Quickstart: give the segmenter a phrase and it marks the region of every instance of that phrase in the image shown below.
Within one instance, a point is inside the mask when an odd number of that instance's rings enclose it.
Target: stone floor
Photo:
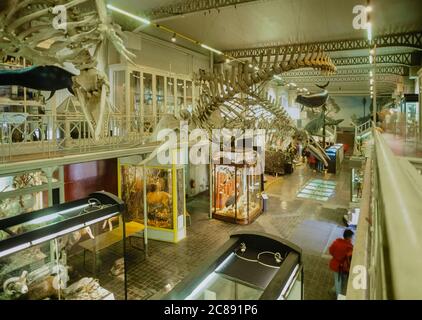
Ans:
[[[177,244],[173,244],[156,241],[150,241],[149,248],[149,256],[146,260],[143,253],[132,248],[128,248],[128,299],[146,299],[163,294],[172,288],[205,260],[211,254],[226,242],[232,232],[240,230],[257,230],[282,237],[300,246],[303,250],[305,299],[334,299],[329,291],[333,284],[333,277],[328,268],[329,257],[326,252],[329,245],[336,237],[341,235],[343,230],[342,217],[347,210],[350,196],[350,171],[346,160],[340,173],[336,175],[315,173],[304,166],[298,167],[292,175],[288,176],[267,179],[266,190],[269,195],[268,210],[249,226],[240,226],[208,218],[209,202],[207,196],[199,196],[188,201],[188,210],[191,214],[193,224],[187,229],[188,237]],[[326,202],[296,198],[297,192],[312,178],[319,178],[337,181],[335,194]]]

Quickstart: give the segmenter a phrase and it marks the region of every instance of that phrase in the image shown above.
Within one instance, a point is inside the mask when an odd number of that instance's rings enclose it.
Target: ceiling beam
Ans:
[[[380,55],[376,55],[376,64],[392,64],[406,66],[416,66],[421,65],[421,56],[420,52],[414,52],[412,53],[403,53]],[[332,58],[333,63],[338,67],[345,66],[370,65],[370,63],[368,54],[365,56],[357,56],[337,58]]]
[[[321,83],[325,83],[330,80],[330,84],[341,82],[346,83],[359,83],[364,85],[369,88],[369,76],[363,75],[346,75],[338,76],[334,75],[328,76],[313,76],[305,77],[301,76],[297,77],[287,77],[283,76],[283,80],[290,82],[298,83],[302,84],[305,83],[310,84]],[[402,77],[397,75],[387,74],[376,74],[376,80],[377,84],[383,83],[387,83],[396,84],[402,81]]]
[[[376,74],[380,74],[405,76],[409,76],[409,68],[402,66],[376,66]],[[360,75],[364,75],[369,77],[369,72],[373,69],[369,66],[367,67],[345,68],[338,68],[332,76],[339,76]],[[282,77],[301,77],[320,76],[321,72],[317,70],[311,69],[298,69],[298,70],[286,72],[282,74]]]
[[[288,54],[297,53],[298,46],[300,48],[300,52],[303,53],[311,52],[317,49],[320,49],[326,52],[334,52],[354,50],[362,50],[367,49],[371,46],[367,39],[353,39],[351,40],[341,40],[322,42],[307,43],[273,46],[253,48],[226,50],[224,53],[238,59],[256,57],[269,55],[274,56],[278,54]],[[377,48],[392,47],[405,47],[422,50],[422,31],[417,31],[417,32],[394,34],[379,36],[375,37],[374,42],[377,46]]]
[[[260,1],[258,0],[187,0],[155,8],[144,14],[152,20],[162,19],[170,17],[183,15],[193,13],[205,11],[216,10],[226,7],[231,6],[235,6],[246,3]]]

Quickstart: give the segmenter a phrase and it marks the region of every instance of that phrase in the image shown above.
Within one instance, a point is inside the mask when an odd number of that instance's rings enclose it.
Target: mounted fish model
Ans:
[[[109,97],[110,90],[108,79],[104,72],[97,68],[101,53],[105,48],[106,41],[110,41],[123,58],[131,61],[135,56],[125,48],[123,41],[123,33],[119,25],[113,23],[107,14],[106,3],[102,0],[74,0],[70,1],[54,0],[7,0],[0,3],[0,59],[6,56],[22,57],[32,62],[36,67],[13,71],[8,71],[0,73],[0,83],[4,85],[19,85],[37,90],[50,91],[50,99],[56,90],[65,89],[76,96],[86,119],[91,136],[97,138],[108,133],[103,132],[105,114],[114,108],[111,103]],[[59,7],[66,11],[67,21],[63,28],[57,28],[53,22],[57,20],[54,8]],[[75,75],[63,69],[65,63],[72,65],[81,74]]]

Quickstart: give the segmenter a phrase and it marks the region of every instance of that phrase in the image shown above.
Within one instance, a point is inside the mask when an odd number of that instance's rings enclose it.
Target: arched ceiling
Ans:
[[[146,0],[142,1],[122,0],[107,0],[114,5],[141,16],[145,16],[154,21],[220,50],[236,54],[243,58],[251,59],[251,54],[246,54],[244,49],[285,46],[300,43],[337,42],[341,44],[328,52],[337,63],[340,74],[331,77],[331,89],[341,94],[360,94],[369,93],[369,68],[368,49],[361,47],[344,48],[342,40],[366,39],[366,31],[354,29],[352,23],[354,17],[353,7],[359,4],[366,5],[366,0],[182,0]],[[380,92],[391,93],[395,87],[394,81],[400,81],[402,76],[408,77],[410,66],[421,66],[422,34],[422,0],[371,0],[373,10],[371,17],[374,37],[388,36],[382,41],[383,47],[379,49],[377,63],[381,69],[378,75]],[[168,41],[172,36],[153,27],[140,26],[137,22],[120,15],[114,15],[116,20],[128,30],[146,33]],[[286,75],[286,80],[310,85],[321,77],[305,71]],[[389,35],[416,33],[416,40],[409,46],[405,36],[394,42]],[[201,49],[179,39],[178,44],[200,51]],[[405,71],[399,75],[392,66],[402,66]],[[367,69],[367,75],[362,73]]]

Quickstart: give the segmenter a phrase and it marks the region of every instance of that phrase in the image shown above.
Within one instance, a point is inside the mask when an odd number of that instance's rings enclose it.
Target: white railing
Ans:
[[[421,209],[422,189],[422,177],[418,174],[416,169],[407,159],[396,157],[380,133],[374,129],[375,148],[371,181],[371,188],[366,188],[365,192],[370,194],[371,202],[370,213],[359,221],[357,236],[358,241],[366,231],[365,241],[357,242],[354,251],[358,253],[365,249],[368,259],[363,259],[358,256],[353,258],[347,296],[351,299],[422,299],[422,213]],[[357,267],[363,267],[367,272],[368,279],[366,288],[360,287],[357,277],[363,275],[352,271]],[[362,206],[369,203],[363,201]]]
[[[370,120],[360,125],[355,126],[354,146],[354,151],[353,153],[355,156],[360,155],[364,152],[361,149],[361,139],[364,134],[370,132],[372,126],[372,122]]]
[[[27,115],[26,118],[16,122],[0,118],[0,161],[4,163],[19,160],[28,155],[44,158],[53,157],[64,152],[73,153],[92,152],[100,150],[110,150],[139,145],[146,141],[154,128],[153,118],[149,115],[142,118],[134,116],[129,117],[119,114],[110,114],[105,121],[101,131],[101,138],[95,139],[90,129],[90,125],[95,126],[93,122],[90,124],[82,114],[59,114],[55,116],[49,115]]]

